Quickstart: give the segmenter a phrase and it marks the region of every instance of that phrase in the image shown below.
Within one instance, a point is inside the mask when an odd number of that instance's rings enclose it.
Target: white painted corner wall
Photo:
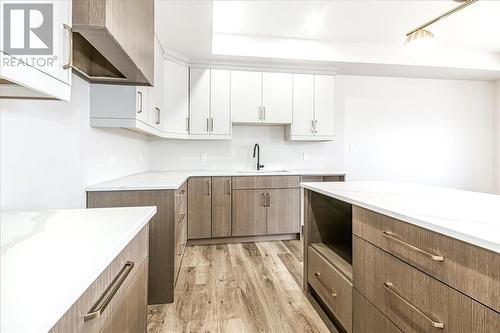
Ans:
[[[256,167],[251,155],[254,143],[259,143],[261,147],[261,161],[268,168],[277,169],[324,168],[348,171],[348,180],[388,180],[414,182],[488,192],[493,192],[493,83],[484,81],[444,80],[384,77],[348,76],[338,75],[336,85],[336,139],[330,142],[306,143],[284,141],[283,126],[233,126],[233,139],[229,141],[188,141],[152,140],[150,147],[150,168],[155,169],[246,169]],[[207,162],[201,162],[201,154],[207,154]],[[303,161],[303,153],[308,153],[309,161]]]
[[[0,210],[31,210],[61,208],[85,208],[85,186],[148,169],[148,137],[122,129],[103,129],[89,127],[90,99],[90,85],[78,77],[73,75],[73,84],[71,102],[31,100],[0,100]]]
[[[85,207],[85,186],[149,169],[187,170],[192,169],[247,169],[255,167],[251,154],[255,142],[261,144],[261,162],[269,169],[331,169],[348,171],[348,180],[390,180],[416,182],[489,192],[500,191],[500,82],[442,80],[355,76],[338,76],[336,96],[336,139],[329,142],[296,142],[284,141],[284,126],[233,126],[233,138],[229,141],[206,141],[150,139],[140,134],[121,129],[93,128],[89,126],[90,90],[89,84],[75,76],[73,80],[72,102],[0,100],[0,209],[5,210],[26,210]],[[208,154],[206,163],[199,160],[202,153]],[[303,160],[303,153],[308,155],[309,160]]]
[[[500,194],[500,80],[495,82],[494,89],[494,126],[495,130],[494,137],[494,150],[495,158],[494,156],[495,174],[494,180],[495,184],[495,190],[497,194]]]

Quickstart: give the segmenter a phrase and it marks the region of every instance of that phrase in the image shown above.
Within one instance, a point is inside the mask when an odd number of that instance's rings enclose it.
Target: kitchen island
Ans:
[[[304,235],[304,290],[320,304],[319,309],[325,319],[349,332],[499,332],[500,326],[500,196],[495,195],[413,184],[378,182],[350,182],[346,183],[301,183],[304,193],[305,230]]]
[[[119,316],[126,300],[129,306],[135,306],[138,318],[134,324],[120,317],[122,328],[131,323],[133,328],[142,327],[145,332],[146,314],[148,221],[156,214],[156,207],[136,207],[134,208],[77,209],[23,212],[2,212],[0,217],[1,233],[1,332],[55,332],[100,331],[114,326],[113,318]],[[130,293],[134,294],[133,301],[125,299]],[[104,305],[106,298],[110,302]]]

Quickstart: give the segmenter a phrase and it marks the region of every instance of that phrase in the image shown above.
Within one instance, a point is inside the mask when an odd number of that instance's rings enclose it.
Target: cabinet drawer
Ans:
[[[353,288],[353,332],[358,333],[402,333],[400,329],[398,328],[386,317],[357,291]]]
[[[356,236],[353,236],[353,269],[354,287],[404,332],[451,332],[456,333],[465,332],[500,332],[500,315],[463,294]]]
[[[500,254],[495,253],[408,223],[358,207],[353,207],[353,233],[397,257],[466,294],[472,298],[500,312],[500,291]]]
[[[348,332],[352,332],[352,284],[336,269],[327,261],[313,248],[309,245],[308,250],[308,281],[311,286],[321,298],[323,302],[327,305],[330,311],[334,314],[337,319]]]
[[[175,191],[175,210],[177,214],[177,211],[179,215],[183,213],[187,213],[187,182],[185,182],[179,189]]]
[[[148,256],[149,232],[149,225],[146,225],[122,251],[80,297],[54,326],[50,332],[98,332],[106,321],[115,308],[120,302],[120,298],[138,271],[142,264],[146,262]],[[100,316],[90,320],[84,321],[85,314],[89,313],[102,295],[106,294],[106,289],[111,285],[115,286],[123,276],[126,276],[116,293]],[[127,265],[127,262],[132,262],[134,266]],[[114,281],[115,277],[119,280]]]
[[[177,238],[176,236],[176,241],[174,251],[174,286],[176,283],[177,279],[181,265],[187,242],[187,224],[184,224],[184,225],[178,236]]]
[[[242,176],[240,177],[232,177],[232,189],[259,189],[284,188],[299,188],[300,176]]]

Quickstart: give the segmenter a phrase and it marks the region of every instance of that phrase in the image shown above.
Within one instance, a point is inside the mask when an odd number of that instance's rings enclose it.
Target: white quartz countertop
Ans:
[[[0,264],[1,332],[47,332],[62,316],[156,213],[156,207],[133,207],[131,208],[75,209],[32,212],[1,212],[0,218],[1,234],[1,259]]]
[[[284,176],[289,175],[346,175],[344,171],[304,169],[302,170],[270,171],[263,170],[258,172],[254,171],[218,170],[204,170],[182,171],[148,171],[116,179],[93,185],[87,186],[85,191],[108,191],[131,190],[148,190],[171,189],[178,189],[189,177],[198,176],[266,176],[280,175]]]
[[[428,229],[495,252],[500,254],[500,195],[466,191],[446,188],[404,183],[378,182],[345,182],[337,183],[330,182],[326,183],[301,183],[301,186],[328,196]]]

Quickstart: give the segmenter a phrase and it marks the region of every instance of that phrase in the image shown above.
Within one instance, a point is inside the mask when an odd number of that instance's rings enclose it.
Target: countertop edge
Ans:
[[[167,173],[170,172],[174,173],[178,172],[179,174],[185,172],[185,175],[180,176],[179,179],[184,179],[174,184],[145,186],[140,185],[134,186],[119,186],[105,185],[111,182],[133,176],[137,176],[143,173],[138,173],[87,186],[85,188],[85,192],[97,192],[132,191],[159,190],[177,190],[191,177],[236,177],[259,176],[312,176],[316,175],[327,176],[345,176],[349,173],[342,171],[337,171],[333,172],[325,170],[323,173],[322,170],[305,170],[302,172],[299,170],[294,170],[284,173],[275,173],[271,172],[255,173],[250,172],[246,173],[232,172],[228,171],[227,174],[223,172],[219,173],[215,170],[202,170],[198,171],[163,171]],[[150,171],[154,173],[158,171]]]
[[[487,240],[481,239],[471,235],[458,232],[445,227],[437,226],[434,224],[393,211],[389,210],[349,198],[327,191],[319,189],[306,183],[301,183],[300,186],[302,187],[336,199],[376,212],[423,228],[428,230],[433,231],[458,240],[496,253],[500,253],[500,245]]]
[[[45,323],[41,323],[33,332],[46,332],[50,331],[71,307],[84,293],[120,253],[151,219],[156,214],[157,210],[156,206],[146,206],[142,208],[149,208],[150,210],[144,217],[119,245],[105,258],[96,266],[96,269],[83,279],[78,289],[75,289],[68,298],[68,302],[66,302],[60,306],[60,309],[56,309],[52,312],[53,316],[47,316]],[[92,208],[93,211],[101,208]],[[122,208],[134,208],[132,207],[119,207]]]

